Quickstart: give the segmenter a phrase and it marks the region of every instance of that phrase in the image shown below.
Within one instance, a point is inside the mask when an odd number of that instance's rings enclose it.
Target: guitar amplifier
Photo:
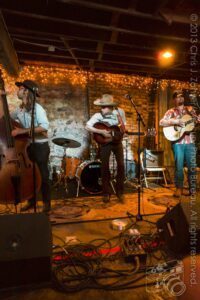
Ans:
[[[153,167],[163,167],[164,161],[164,151],[162,150],[156,150],[144,149],[143,162],[144,168]]]

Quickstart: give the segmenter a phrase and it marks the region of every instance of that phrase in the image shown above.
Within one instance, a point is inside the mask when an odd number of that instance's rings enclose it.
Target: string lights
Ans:
[[[16,89],[15,82],[18,81],[22,81],[28,78],[29,79],[37,81],[40,85],[57,85],[64,84],[67,82],[73,85],[77,85],[85,87],[88,82],[94,80],[103,82],[113,88],[117,88],[123,85],[125,87],[130,87],[138,89],[143,89],[149,91],[151,90],[151,86],[154,79],[151,77],[145,77],[134,75],[125,75],[105,73],[96,73],[88,72],[80,70],[74,70],[70,69],[71,67],[66,66],[66,68],[56,67],[52,67],[33,65],[28,65],[22,67],[18,77],[16,78],[9,76],[6,71],[2,67],[2,75],[5,83],[6,89],[9,93],[15,93]],[[160,88],[164,90],[167,86],[171,86],[172,89],[189,89],[190,87],[189,82],[183,82],[176,80],[160,80],[159,83]]]

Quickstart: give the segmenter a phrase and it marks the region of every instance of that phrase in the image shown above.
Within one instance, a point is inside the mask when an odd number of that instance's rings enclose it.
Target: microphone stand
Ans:
[[[36,94],[37,90],[36,88],[32,88],[33,96],[32,106],[31,111],[31,137],[33,149],[34,152],[35,138],[35,127],[34,123],[35,117],[35,112]],[[36,206],[36,201],[37,203],[36,196],[36,168],[35,157],[33,160],[33,172],[32,170],[33,178],[33,198],[32,198],[34,207],[34,211],[35,213],[37,209]]]
[[[136,106],[134,102],[133,101],[132,97],[129,94],[125,96],[131,101],[132,105],[133,106],[135,110],[137,115],[137,119],[138,135],[138,148],[137,152],[138,158],[138,175],[137,177],[138,181],[138,185],[137,189],[138,193],[138,211],[136,216],[136,220],[139,221],[143,220],[142,219],[142,216],[140,211],[141,205],[141,175],[140,160],[140,156],[141,138],[140,140],[141,132],[141,122],[144,127],[145,127],[145,124],[141,115],[138,111]]]

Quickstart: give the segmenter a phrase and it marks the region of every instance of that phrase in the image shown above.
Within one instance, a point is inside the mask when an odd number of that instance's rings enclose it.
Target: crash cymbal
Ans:
[[[51,140],[53,141],[52,142],[57,145],[68,148],[76,148],[81,146],[82,145],[78,142],[74,140],[65,138],[55,138]]]

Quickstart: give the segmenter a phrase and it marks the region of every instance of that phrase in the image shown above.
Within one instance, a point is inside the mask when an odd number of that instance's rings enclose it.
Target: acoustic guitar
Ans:
[[[123,136],[123,134],[119,126],[115,125],[110,126],[106,123],[105,123],[98,122],[94,124],[94,127],[98,129],[105,130],[106,130],[111,133],[111,137],[105,137],[101,134],[97,133],[93,133],[94,140],[98,143],[103,145],[106,144],[110,143],[110,142],[114,143],[118,143],[122,140]]]
[[[110,126],[109,124],[105,123],[98,122],[94,124],[94,128],[106,130],[111,133],[111,137],[105,137],[101,134],[97,133],[93,133],[93,137],[96,142],[103,145],[111,142],[114,143],[119,143],[123,138],[124,134],[127,135],[144,136],[148,136],[155,137],[156,133],[157,135],[155,128],[148,128],[146,133],[142,132],[141,131],[139,135],[139,132],[129,132],[127,131],[123,133],[121,130],[121,128],[119,126],[115,125]]]
[[[170,141],[178,141],[186,132],[190,132],[194,129],[195,125],[195,119],[191,116],[187,114],[180,119],[185,123],[184,126],[185,127],[178,126],[180,125],[175,125],[164,127],[163,128],[163,132],[166,138]]]

